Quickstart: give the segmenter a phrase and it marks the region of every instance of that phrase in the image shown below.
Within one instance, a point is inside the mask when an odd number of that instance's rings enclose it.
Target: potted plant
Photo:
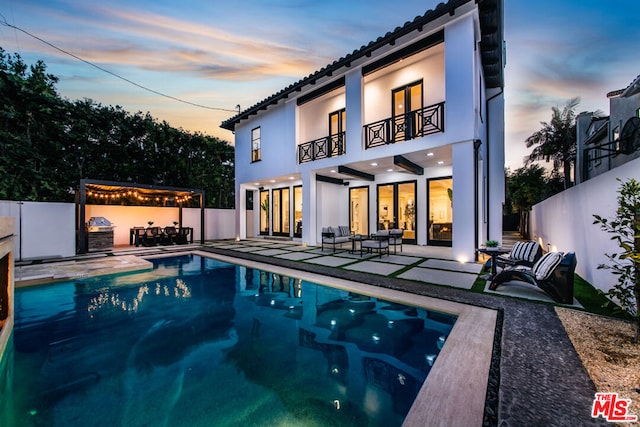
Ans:
[[[260,206],[260,208],[264,211],[266,218],[266,225],[265,230],[268,235],[269,231],[269,213],[270,215],[269,197],[267,196],[262,202]]]
[[[499,242],[495,240],[488,240],[485,242],[485,246],[488,248],[494,248],[498,247]]]

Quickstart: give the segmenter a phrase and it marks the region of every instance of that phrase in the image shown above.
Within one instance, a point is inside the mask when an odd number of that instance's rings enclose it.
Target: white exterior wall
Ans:
[[[474,100],[474,92],[476,76],[474,72],[476,55],[475,46],[474,24],[471,14],[467,14],[445,26],[445,33],[446,99],[445,132],[447,142],[451,143],[474,140],[476,136],[475,126],[476,120]]]
[[[75,255],[75,205],[63,203],[50,203],[24,202],[22,206],[21,233],[21,259],[29,259],[46,258],[52,256],[66,256]]]
[[[470,4],[457,10],[454,17],[447,16],[421,34],[412,35],[365,61],[370,64],[395,49],[413,43],[415,36],[422,37],[444,28],[444,42],[362,77],[362,61],[341,70],[345,78],[345,86],[297,107],[295,94],[236,124],[236,196],[238,236],[243,239],[247,236],[244,195],[245,189],[269,188],[271,179],[278,181],[273,187],[282,187],[282,178],[295,174],[303,186],[303,224],[302,243],[314,245],[320,241],[322,226],[349,224],[348,188],[360,186],[369,186],[369,230],[377,230],[377,185],[381,183],[416,181],[417,244],[427,244],[428,223],[426,182],[428,178],[454,176],[453,254],[458,259],[473,260],[477,238],[487,235],[487,228],[492,238],[500,239],[502,224],[502,203],[504,199],[504,129],[490,130],[493,126],[503,126],[503,100],[500,92],[487,106],[479,49],[479,21],[477,8]],[[420,80],[424,83],[423,102],[425,106],[445,101],[445,131],[396,144],[390,144],[366,150],[363,145],[363,125],[391,117],[392,108],[391,93],[393,89]],[[438,147],[451,151],[453,164],[426,168],[423,176],[400,173],[378,173],[374,182],[349,180],[349,187],[316,181],[316,173],[328,174],[327,169],[363,161],[372,161]],[[328,114],[344,107],[346,111],[346,154],[298,164],[296,146],[328,135]],[[262,129],[262,161],[250,164],[250,131],[259,125]],[[479,169],[475,165],[474,143],[477,139],[482,142]],[[258,235],[259,210],[253,210],[254,235]],[[323,86],[322,81],[313,86],[304,86],[300,96]],[[473,208],[477,189],[478,193],[478,216]],[[342,74],[334,73],[333,78],[339,78]]]
[[[236,128],[236,141],[243,141],[243,143],[236,143],[235,158],[235,168],[236,190],[239,191],[239,183],[250,183],[268,177],[276,177],[285,174],[294,173],[297,169],[297,154],[295,148],[295,134],[296,130],[295,115],[296,102],[289,102],[271,108],[264,112],[257,118]],[[261,160],[253,163],[251,161],[251,130],[257,127],[261,127]]]
[[[76,205],[72,203],[57,203],[0,201],[0,217],[13,217],[15,222],[14,256],[16,260],[42,259],[71,257],[76,255]],[[86,221],[92,216],[103,216],[116,225],[114,229],[114,246],[129,246],[129,228],[136,226],[148,226],[147,221],[153,221],[155,226],[165,227],[178,219],[178,208],[123,206],[98,205],[86,205]],[[205,239],[210,240],[235,238],[235,210],[225,209],[205,209]],[[200,208],[184,208],[183,213],[183,226],[194,228],[194,241],[200,241]]]
[[[604,253],[619,253],[620,249],[615,242],[611,240],[612,235],[600,230],[599,225],[593,225],[593,213],[606,218],[612,218],[617,208],[618,191],[620,184],[615,178],[626,180],[632,177],[640,181],[640,159],[636,159],[562,192],[534,206],[530,216],[530,227],[532,239],[537,241],[546,249],[576,253],[577,261],[576,272],[595,287],[606,292],[617,282],[617,278],[608,270],[597,270],[598,264],[610,264]]]
[[[329,136],[329,114],[345,108],[345,92],[344,88],[339,88],[325,95],[318,99],[306,103],[299,107],[298,115],[303,119],[299,120],[300,128],[298,142],[300,144],[324,137]],[[318,119],[324,117],[324,120]]]
[[[489,123],[489,130],[486,138],[486,142],[489,162],[484,162],[487,168],[487,176],[486,185],[483,185],[488,193],[488,204],[485,209],[483,204],[481,223],[488,223],[488,234],[481,233],[480,242],[481,243],[489,239],[495,240],[502,244],[502,210],[505,200],[505,169],[504,128],[504,98],[500,89],[500,93],[494,95],[495,97],[489,100],[486,113],[486,119]],[[486,231],[486,227],[482,231]]]
[[[364,123],[372,123],[390,117],[392,113],[392,102],[390,98],[391,90],[423,79],[423,100],[424,106],[435,104],[445,100],[445,79],[444,42],[429,49],[423,53],[416,54],[402,63],[403,67],[398,70],[389,71],[385,68],[365,78],[364,97],[366,101],[364,119]]]
[[[454,259],[466,262],[474,260],[476,240],[476,218],[474,204],[476,187],[474,142],[478,135],[478,117],[479,109],[477,93],[477,65],[478,57],[476,51],[475,26],[472,13],[469,13],[445,26],[446,96],[447,105],[445,134],[448,142],[452,143],[453,207],[453,238],[452,251]],[[479,209],[483,205],[485,193],[480,192]]]

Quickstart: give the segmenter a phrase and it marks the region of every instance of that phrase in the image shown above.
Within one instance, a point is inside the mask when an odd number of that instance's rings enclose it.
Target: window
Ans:
[[[257,127],[252,130],[251,135],[251,162],[256,162],[261,160],[261,128]]]
[[[621,127],[617,126],[613,129],[612,136],[612,142],[616,143],[614,147],[617,152],[620,148],[619,143],[620,132],[620,128]]]

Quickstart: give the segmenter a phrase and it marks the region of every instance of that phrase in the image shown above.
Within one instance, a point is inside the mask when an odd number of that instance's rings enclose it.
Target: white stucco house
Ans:
[[[312,245],[320,244],[322,227],[347,225],[352,233],[371,234],[382,228],[403,228],[405,244],[452,246],[454,258],[466,261],[473,260],[478,245],[488,238],[501,241],[504,194],[504,118],[503,80],[504,56],[502,0],[450,0],[274,94],[222,123],[221,127],[235,133],[237,237],[281,236]]]

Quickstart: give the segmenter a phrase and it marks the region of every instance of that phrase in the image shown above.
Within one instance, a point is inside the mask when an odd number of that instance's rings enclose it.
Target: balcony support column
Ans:
[[[364,112],[364,96],[363,77],[359,69],[350,72],[346,74],[345,85],[346,115],[346,143],[352,148],[345,147],[346,152],[356,150],[360,150],[362,145],[362,131]]]

